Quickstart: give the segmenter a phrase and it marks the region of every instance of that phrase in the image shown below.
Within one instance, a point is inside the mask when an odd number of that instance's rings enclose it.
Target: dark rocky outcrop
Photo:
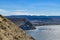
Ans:
[[[29,21],[26,21],[23,25],[19,26],[24,30],[31,30],[36,28],[34,27],[33,26]]]

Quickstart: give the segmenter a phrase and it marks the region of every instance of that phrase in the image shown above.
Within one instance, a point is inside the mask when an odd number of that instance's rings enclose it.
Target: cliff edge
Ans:
[[[16,26],[16,25],[6,18],[0,15],[0,40],[36,40],[30,36],[24,31],[20,28]]]

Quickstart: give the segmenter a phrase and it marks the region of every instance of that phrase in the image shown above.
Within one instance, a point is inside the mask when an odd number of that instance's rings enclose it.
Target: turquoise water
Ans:
[[[36,29],[34,30],[30,30],[26,31],[26,32],[37,40],[60,40],[60,25],[49,25],[45,26],[36,26]]]

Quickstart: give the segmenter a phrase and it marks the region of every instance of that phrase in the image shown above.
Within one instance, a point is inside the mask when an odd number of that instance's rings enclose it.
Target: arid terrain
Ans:
[[[20,28],[13,23],[11,21],[0,15],[0,40],[36,40],[33,38]]]

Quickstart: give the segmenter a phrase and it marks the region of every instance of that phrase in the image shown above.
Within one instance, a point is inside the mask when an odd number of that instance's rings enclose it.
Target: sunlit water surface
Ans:
[[[48,25],[46,26],[36,26],[36,29],[34,30],[27,30],[26,32],[37,40],[60,40],[60,25]]]

